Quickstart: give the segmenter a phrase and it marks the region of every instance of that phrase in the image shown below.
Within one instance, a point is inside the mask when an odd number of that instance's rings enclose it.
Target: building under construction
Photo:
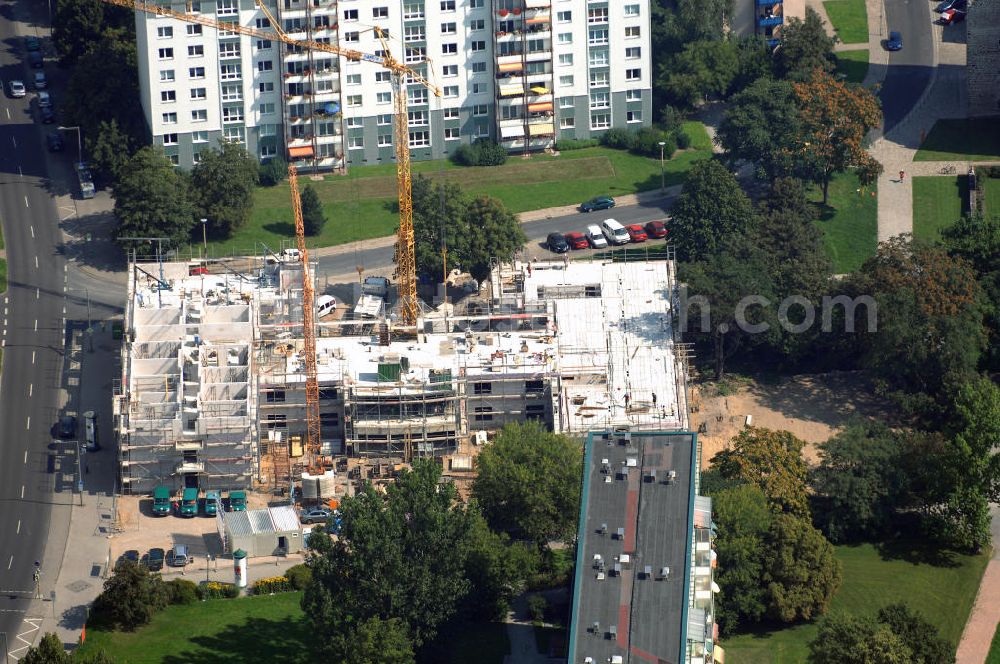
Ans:
[[[373,296],[317,321],[317,354],[322,442],[320,465],[331,467],[338,456],[407,460],[420,456],[449,456],[463,443],[485,441],[487,432],[514,421],[538,419],[556,431],[580,436],[591,429],[674,430],[687,428],[685,368],[674,337],[673,308],[675,293],[674,261],[562,261],[495,263],[489,281],[477,293],[423,312],[415,329],[398,335],[390,302],[371,307]],[[121,479],[125,492],[146,493],[159,484],[205,488],[248,488],[256,483],[283,488],[306,467],[305,368],[303,349],[301,263],[249,258],[237,265],[213,266],[211,272],[187,263],[132,264],[129,273],[123,372],[115,403],[119,435]]]

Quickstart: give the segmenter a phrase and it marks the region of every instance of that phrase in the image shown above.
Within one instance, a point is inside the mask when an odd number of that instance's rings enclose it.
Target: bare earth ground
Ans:
[[[716,383],[704,382],[697,385],[692,400],[699,410],[692,414],[692,428],[704,423],[708,432],[698,435],[702,446],[702,466],[706,468],[713,455],[723,449],[745,424],[747,416],[752,416],[752,425],[772,429],[789,431],[807,443],[802,455],[811,463],[818,462],[816,445],[827,440],[854,417],[885,417],[891,406],[875,396],[870,384],[860,372],[835,372],[818,375],[801,375],[783,379],[778,384],[748,383],[727,396],[719,396]]]

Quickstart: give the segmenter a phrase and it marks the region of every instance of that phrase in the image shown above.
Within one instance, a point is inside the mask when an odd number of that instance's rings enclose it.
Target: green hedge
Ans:
[[[600,140],[596,139],[566,139],[558,141],[555,147],[559,151],[569,151],[587,148],[596,147],[600,145]]]

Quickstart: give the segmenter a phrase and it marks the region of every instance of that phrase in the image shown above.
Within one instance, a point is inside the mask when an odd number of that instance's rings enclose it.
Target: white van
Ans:
[[[614,219],[608,219],[601,222],[601,230],[611,244],[619,245],[626,244],[631,240],[624,226]]]
[[[333,296],[327,295],[323,295],[316,299],[316,305],[317,317],[321,318],[335,311],[337,307],[337,301]]]
[[[85,425],[86,447],[88,451],[98,451],[100,447],[97,436],[97,423],[95,411],[87,411],[83,413]]]

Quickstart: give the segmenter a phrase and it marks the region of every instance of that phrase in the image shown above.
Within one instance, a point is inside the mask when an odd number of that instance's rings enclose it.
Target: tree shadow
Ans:
[[[194,637],[189,640],[201,650],[190,650],[164,656],[162,660],[163,664],[243,664],[247,662],[267,661],[276,664],[292,664],[301,661],[302,654],[310,639],[304,619],[271,620],[258,618],[250,618],[242,623],[234,623],[215,635]]]
[[[951,550],[940,548],[925,542],[907,539],[895,539],[875,544],[876,550],[884,561],[901,560],[915,565],[921,564],[944,568],[955,568],[961,566],[957,553]]]
[[[271,223],[265,224],[261,227],[268,232],[283,236],[294,237],[296,233],[294,224],[287,222],[273,222]]]
[[[833,427],[840,427],[852,418],[860,416],[886,418],[889,408],[875,394],[866,375],[857,371],[835,371],[822,374],[793,376],[774,384],[752,383],[748,389],[758,403],[765,408],[779,413],[785,417],[821,423]]]

